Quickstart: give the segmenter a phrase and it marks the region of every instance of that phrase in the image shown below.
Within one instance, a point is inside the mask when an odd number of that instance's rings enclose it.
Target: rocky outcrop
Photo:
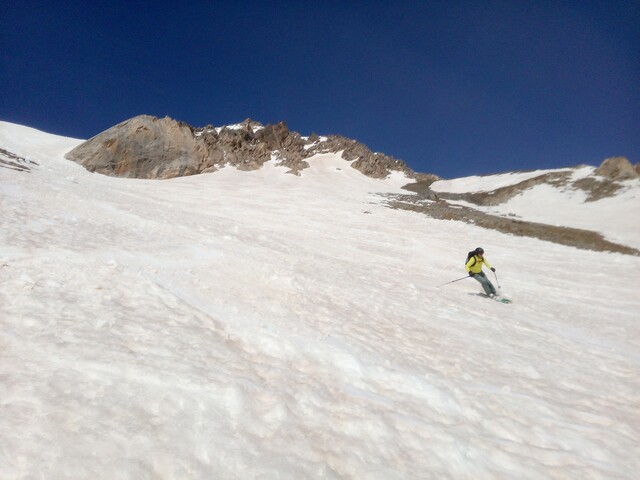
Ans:
[[[612,157],[603,161],[603,162],[595,171],[596,174],[607,178],[611,180],[624,180],[637,178],[639,177],[638,166],[634,167],[626,157]]]
[[[415,174],[415,183],[408,184],[402,187],[404,189],[416,193],[419,197],[434,201],[440,201],[441,199],[436,192],[432,191],[430,187],[433,182],[441,179],[439,176],[431,174],[419,174]]]
[[[91,171],[114,176],[140,178],[168,178],[198,173],[202,164],[207,157],[207,151],[203,144],[195,139],[191,127],[168,118],[160,119],[149,116],[139,116],[114,126],[76,147],[67,154],[66,158],[75,161]]]
[[[278,165],[288,167],[288,173],[297,174],[309,166],[308,159],[319,153],[333,153],[342,152],[342,158],[352,162],[352,166],[364,174],[376,178],[384,178],[394,171],[399,171],[412,178],[415,173],[403,162],[380,153],[373,153],[366,146],[348,138],[336,135],[323,137],[314,134],[307,138],[289,130],[285,122],[265,126],[249,119],[237,125],[218,128],[211,126],[195,128],[167,117],[162,119],[144,115],[123,122],[88,140],[68,153],[65,157],[81,164],[91,171],[114,176],[140,178],[164,178],[213,172],[224,166],[230,165],[241,170],[254,170],[262,167],[265,162],[272,160]]]
[[[240,124],[228,127],[216,128],[210,126],[200,129],[194,129],[194,136],[205,144],[208,153],[202,173],[214,171],[226,165],[230,165],[241,170],[254,170],[259,168],[266,162],[274,158],[278,160],[280,165],[289,167],[289,173],[296,173],[307,165],[302,161],[304,149],[304,142],[300,136],[294,132],[290,132],[284,122],[272,125],[263,126],[257,122],[248,119]]]

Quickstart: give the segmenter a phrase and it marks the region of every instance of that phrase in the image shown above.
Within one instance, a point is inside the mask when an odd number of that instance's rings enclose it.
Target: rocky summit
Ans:
[[[623,180],[634,179],[640,177],[640,163],[635,165],[635,168],[626,157],[612,157],[605,160],[595,172],[597,174],[612,180]]]
[[[140,115],[114,126],[81,144],[66,154],[66,158],[75,161],[91,171],[112,176],[152,179],[170,178],[201,173],[213,172],[227,165],[243,170],[254,170],[260,168],[265,162],[273,160],[289,169],[288,173],[299,175],[301,171],[309,166],[307,159],[319,153],[333,153],[342,151],[342,158],[353,162],[351,166],[366,175],[375,178],[384,178],[394,171],[403,172],[407,177],[414,178],[414,172],[402,161],[380,153],[374,153],[366,146],[354,140],[337,135],[304,137],[290,130],[284,122],[266,125],[248,119],[237,125],[218,127],[209,126],[196,128],[168,117],[162,119],[146,115]]]

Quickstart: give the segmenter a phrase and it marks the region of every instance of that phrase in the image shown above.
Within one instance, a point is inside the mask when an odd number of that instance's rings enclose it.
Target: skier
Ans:
[[[491,298],[495,297],[497,294],[496,290],[494,286],[482,270],[482,265],[485,264],[493,273],[495,270],[484,257],[484,252],[483,248],[479,247],[472,252],[470,252],[468,260],[465,266],[465,268],[469,275],[478,281],[482,286],[487,296]]]

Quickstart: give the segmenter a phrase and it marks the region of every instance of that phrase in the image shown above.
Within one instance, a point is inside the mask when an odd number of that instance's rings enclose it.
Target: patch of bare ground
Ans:
[[[25,172],[29,172],[34,167],[39,165],[32,160],[28,160],[4,149],[0,149],[0,167],[13,170]]]
[[[441,200],[464,201],[481,206],[495,206],[506,202],[524,191],[537,185],[546,184],[565,190],[582,190],[588,194],[585,202],[591,202],[614,196],[624,187],[621,183],[613,179],[597,176],[589,176],[576,181],[571,181],[573,170],[568,170],[557,172],[551,172],[511,185],[491,191],[457,194],[446,192],[431,192],[429,182],[422,183],[418,182],[404,186],[406,190],[412,191],[432,200]]]
[[[452,205],[443,200],[437,201],[426,201],[425,197],[413,195],[388,195],[388,207],[395,209],[407,210],[423,214],[436,219],[461,221],[467,223],[509,234],[520,236],[537,238],[542,240],[587,250],[613,252],[636,256],[640,256],[640,251],[636,249],[608,241],[599,233],[587,230],[549,225],[490,215],[466,206]],[[465,195],[460,195],[461,199],[469,200]],[[489,206],[494,203],[484,203]]]
[[[586,202],[591,202],[603,199],[614,195],[623,187],[620,183],[606,179],[600,180],[593,177],[586,177],[573,183],[574,187],[585,191],[588,195]]]
[[[567,187],[573,171],[563,171],[544,174],[518,183],[497,189],[492,191],[457,194],[445,192],[437,192],[438,199],[449,200],[461,200],[481,206],[493,206],[501,204],[507,201],[526,190],[541,184],[549,184],[558,187]],[[411,189],[406,186],[402,188]]]

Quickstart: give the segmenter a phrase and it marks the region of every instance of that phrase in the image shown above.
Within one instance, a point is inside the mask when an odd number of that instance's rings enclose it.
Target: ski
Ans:
[[[505,298],[492,298],[500,303],[509,304],[513,303],[512,300]]]
[[[478,293],[477,295],[482,297],[485,298],[489,299],[502,303],[506,304],[510,304],[514,302],[510,299],[503,297],[496,296],[490,297],[488,296],[484,293]]]

